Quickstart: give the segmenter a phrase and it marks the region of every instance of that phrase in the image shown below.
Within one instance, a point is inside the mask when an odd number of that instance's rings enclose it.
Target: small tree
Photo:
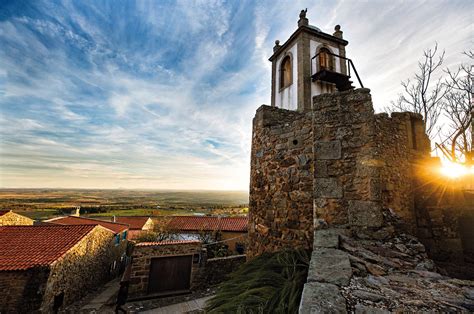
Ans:
[[[401,83],[404,90],[399,96],[396,102],[392,102],[393,109],[400,111],[409,111],[421,114],[426,124],[426,131],[430,138],[434,138],[438,132],[435,128],[444,106],[444,100],[445,96],[450,90],[450,85],[444,84],[441,77],[436,80],[433,79],[442,65],[445,53],[444,51],[437,57],[438,47],[436,43],[434,48],[425,50],[424,55],[422,60],[418,62],[418,72],[415,73],[413,78]]]
[[[222,257],[230,255],[230,250],[229,252],[228,245],[224,242],[222,242],[222,232],[219,230],[201,230],[198,234],[198,238],[207,249],[207,253],[209,258]]]
[[[450,122],[450,129],[449,133],[446,137],[445,143],[442,143],[444,149],[449,152],[450,159],[454,161],[460,161],[464,159],[467,164],[474,164],[474,153],[473,155],[474,137],[473,117],[474,111],[473,101],[474,85],[473,86],[474,77],[473,64],[461,64],[456,71],[446,70],[448,77],[445,83],[448,86],[449,90],[445,97],[445,113],[446,117]],[[471,61],[474,60],[474,53],[472,51],[464,53]],[[449,148],[444,148],[446,143]]]

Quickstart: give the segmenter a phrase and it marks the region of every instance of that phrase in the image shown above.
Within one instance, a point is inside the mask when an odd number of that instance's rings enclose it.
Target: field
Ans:
[[[125,216],[131,216],[148,215],[152,216],[201,213],[206,214],[237,214],[247,212],[248,193],[241,191],[170,191],[160,190],[156,191],[134,190],[94,190],[38,189],[0,189],[0,209],[11,209],[19,213],[34,219],[45,219],[60,215],[65,215],[73,213],[76,207],[80,206],[81,214],[92,217],[98,217],[118,215]]]

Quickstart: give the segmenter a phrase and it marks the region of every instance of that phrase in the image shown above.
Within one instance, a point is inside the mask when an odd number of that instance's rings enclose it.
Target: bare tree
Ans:
[[[449,151],[450,159],[454,161],[460,161],[464,159],[467,164],[473,164],[474,160],[473,147],[474,147],[473,124],[473,120],[474,108],[473,104],[474,82],[474,74],[472,62],[474,59],[474,53],[470,51],[463,53],[468,57],[471,62],[459,66],[457,70],[453,72],[449,69],[444,70],[448,76],[445,83],[449,90],[445,97],[445,114],[450,123],[450,132],[445,141],[449,148],[444,150]]]
[[[399,97],[396,102],[392,102],[393,109],[400,111],[409,111],[421,114],[426,122],[426,131],[430,138],[434,138],[437,134],[436,125],[439,118],[442,112],[444,104],[445,96],[450,89],[450,85],[444,84],[441,77],[436,80],[434,79],[443,62],[445,53],[444,51],[437,57],[438,47],[436,43],[434,48],[425,50],[424,55],[422,60],[418,62],[418,69],[413,78],[400,83],[404,89],[403,93],[399,94]]]

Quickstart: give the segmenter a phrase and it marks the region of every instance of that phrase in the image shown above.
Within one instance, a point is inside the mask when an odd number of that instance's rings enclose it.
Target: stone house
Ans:
[[[0,301],[0,313],[54,312],[64,306],[72,303],[89,291],[112,277],[111,266],[117,257],[114,251],[114,233],[99,225],[52,225],[22,226],[8,226],[0,227],[0,287],[2,294]]]
[[[149,217],[140,217],[136,216],[130,217],[116,217],[114,216],[112,221],[115,222],[126,224],[129,226],[128,239],[131,240],[143,234],[154,230],[154,224],[153,220]]]
[[[34,222],[35,221],[27,217],[16,213],[11,210],[1,210],[0,213],[0,226],[17,225],[33,225]]]
[[[227,245],[229,250],[236,254],[243,254],[245,250],[245,244],[247,236],[248,217],[236,217],[204,216],[172,216],[167,225],[169,230],[177,233],[180,237],[180,239],[198,239],[200,238],[199,234],[206,233],[213,237],[215,237],[210,240],[221,241]]]
[[[44,221],[49,224],[70,225],[99,225],[111,231],[114,235],[113,245],[110,246],[111,253],[115,258],[110,266],[111,272],[117,275],[118,274],[123,272],[130,259],[128,255],[129,249],[128,234],[129,228],[128,224],[125,224],[116,222],[112,222],[96,219],[74,216],[65,216],[51,219]]]

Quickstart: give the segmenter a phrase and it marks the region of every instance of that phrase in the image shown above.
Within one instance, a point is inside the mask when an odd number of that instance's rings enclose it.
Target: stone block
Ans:
[[[380,227],[383,223],[383,217],[381,208],[379,204],[375,202],[367,201],[360,201],[357,200],[353,201],[349,201],[349,206],[348,210],[349,214],[349,223],[354,226],[373,227]]]
[[[318,229],[314,231],[314,241],[313,246],[315,251],[318,248],[338,248],[339,244],[339,239],[340,235],[348,235],[350,230],[344,229],[340,229],[332,228],[330,229]]]
[[[314,185],[315,193],[315,197],[328,198],[342,198],[343,194],[343,190],[341,186],[339,186],[339,185],[336,178],[317,178],[315,181],[315,187]]]
[[[346,299],[341,294],[338,287],[332,284],[311,282],[304,285],[299,310],[299,314],[320,313],[347,313],[346,304]]]
[[[314,164],[314,177],[317,178],[323,178],[328,176],[327,162],[325,161],[315,161]]]
[[[308,282],[324,282],[342,286],[348,285],[352,274],[352,270],[348,254],[344,251],[332,248],[318,248],[313,251],[308,272]]]
[[[316,159],[323,160],[329,160],[340,159],[342,155],[341,150],[341,144],[340,140],[336,140],[332,141],[319,141],[315,143],[315,153]]]

